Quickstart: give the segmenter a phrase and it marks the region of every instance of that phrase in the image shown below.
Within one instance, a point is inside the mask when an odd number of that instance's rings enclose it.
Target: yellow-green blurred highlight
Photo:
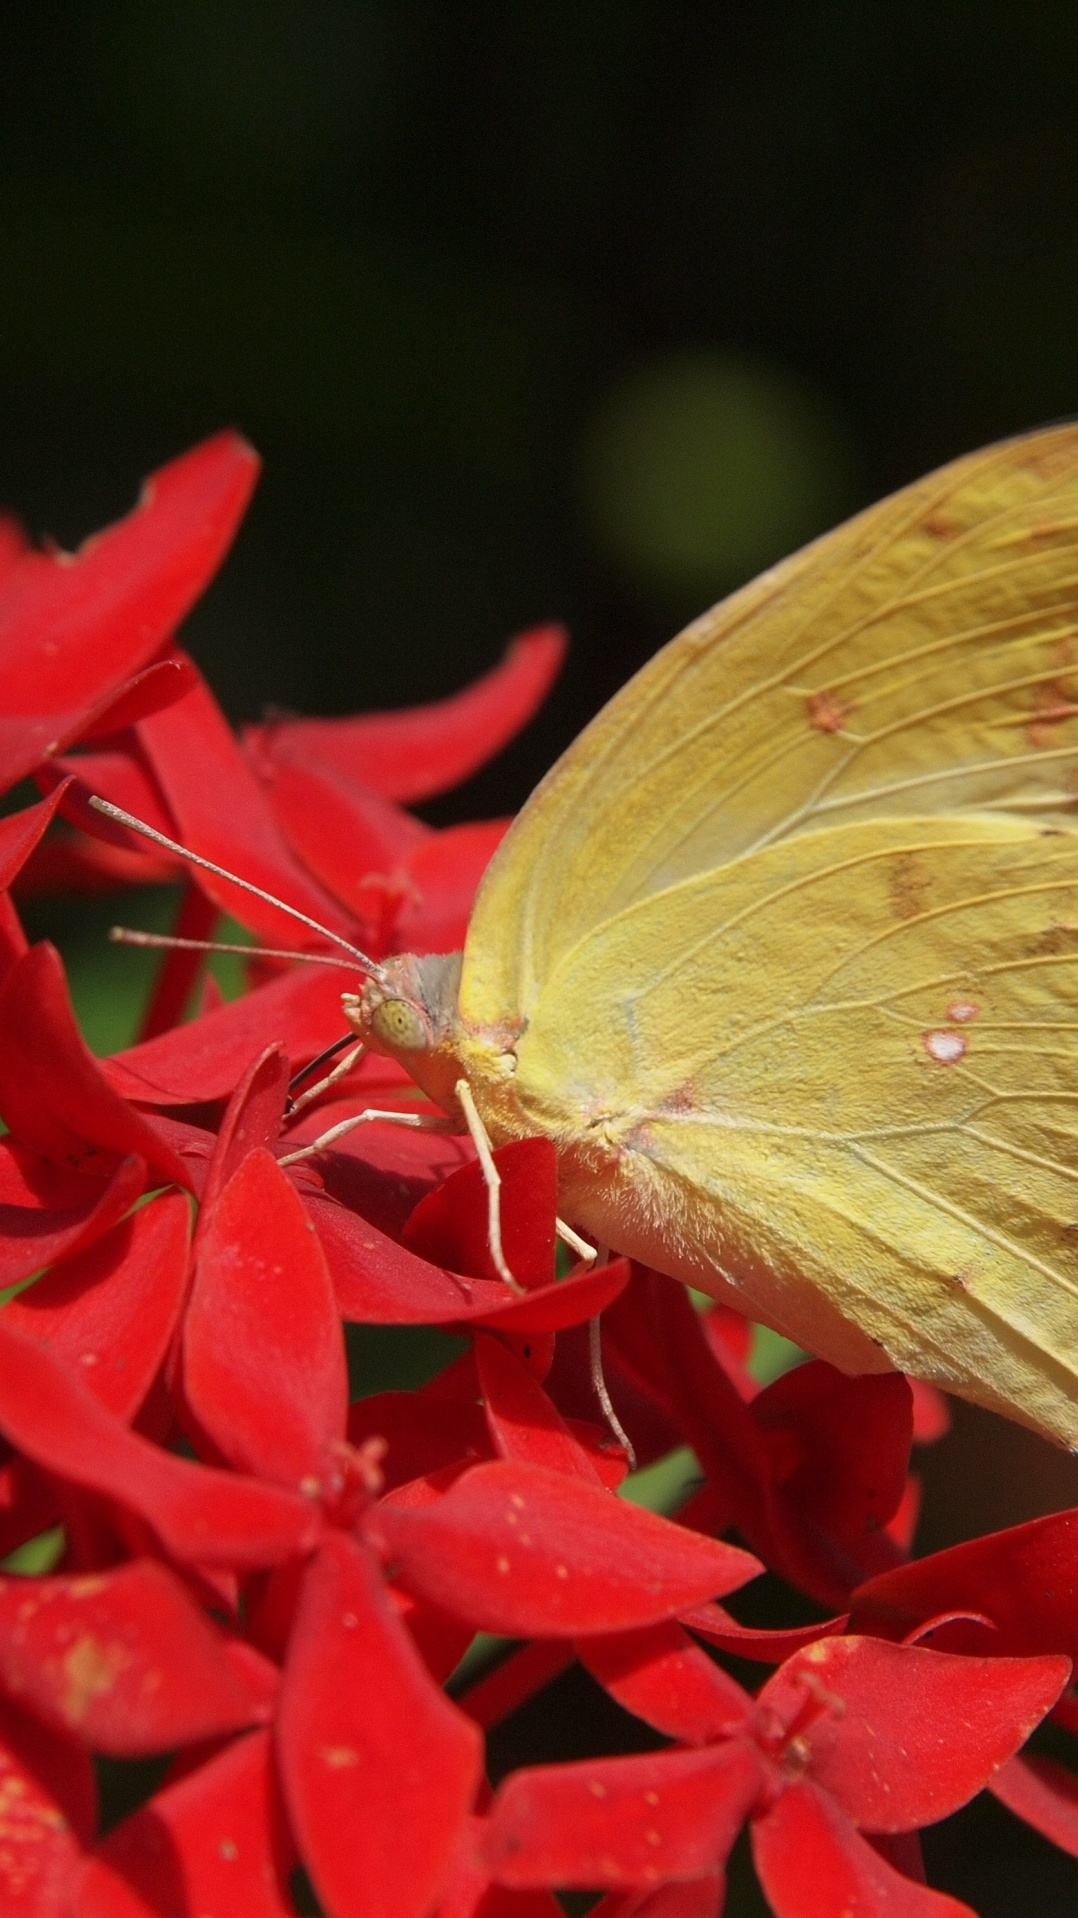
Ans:
[[[682,351],[640,366],[614,384],[587,425],[580,450],[580,493],[587,524],[617,571],[656,603],[686,611],[698,609],[846,516],[857,498],[857,462],[850,431],[832,400],[784,367],[728,350]]]
[[[10,1575],[43,1576],[52,1571],[62,1558],[66,1543],[64,1527],[57,1525],[26,1542],[0,1561],[0,1572]]]
[[[761,1386],[767,1385],[800,1363],[808,1356],[792,1342],[766,1326],[754,1325],[753,1340],[748,1363],[748,1370]]]

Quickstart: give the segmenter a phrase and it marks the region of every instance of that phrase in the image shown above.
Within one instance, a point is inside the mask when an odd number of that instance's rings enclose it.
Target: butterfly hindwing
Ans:
[[[817,1352],[858,1371],[888,1360],[1078,1443],[1078,835],[988,817],[874,821],[799,835],[638,902],[587,935],[553,969],[517,1049],[516,1094],[537,1125],[560,1138],[567,1203],[576,1224],[713,1291],[716,1272],[736,1281],[735,1302]]]

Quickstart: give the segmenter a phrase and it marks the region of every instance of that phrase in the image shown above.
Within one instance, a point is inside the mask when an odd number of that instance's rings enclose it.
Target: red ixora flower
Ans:
[[[279,911],[104,824],[85,802],[96,791],[371,950],[459,945],[476,882],[504,822],[432,831],[404,808],[468,775],[530,717],[558,667],[565,641],[556,627],[524,634],[494,671],[455,698],[400,714],[273,722],[235,738],[174,633],[226,550],[258,469],[249,447],[223,434],[155,474],[137,510],[72,557],[31,552],[9,521],[0,524],[0,771],[9,785],[29,773],[44,796],[0,824],[0,1509],[0,1910],[59,1918],[270,1918],[297,1910],[293,1874],[301,1866],[328,1918],[556,1918],[559,1888],[596,1890],[602,1918],[718,1918],[729,1845],[748,1823],[760,1882],[778,1918],[938,1918],[967,1909],[924,1884],[916,1833],[987,1787],[1053,1841],[1078,1855],[1076,1772],[1021,1747],[1047,1714],[1064,1741],[1078,1729],[1068,1678],[1078,1647],[1078,1511],[911,1559],[917,1497],[910,1447],[940,1435],[943,1402],[895,1375],[850,1380],[812,1361],[759,1389],[741,1320],[622,1260],[557,1277],[553,1146],[533,1139],[500,1149],[506,1252],[524,1290],[510,1295],[489,1262],[484,1185],[467,1144],[367,1126],[310,1161],[293,1154],[335,1120],[402,1093],[394,1067],[367,1061],[298,1117],[287,1104],[290,1075],[339,1034],[339,975],[259,961],[245,997],[184,1022],[202,955],[184,949],[165,956],[139,1044],[110,1061],[94,1060],[78,1033],[58,955],[26,943],[11,890],[182,879],[177,932],[204,940],[225,908],[271,946],[296,946],[296,927]],[[483,1734],[577,1662],[661,1750],[520,1767],[490,1789]],[[457,1334],[456,1355],[425,1383],[350,1400],[346,1359],[381,1325],[438,1326]],[[768,1567],[827,1614],[810,1625],[754,1630],[721,1603]],[[168,1758],[159,1786],[104,1832],[97,1811],[94,1759]],[[631,1478],[594,1398],[587,1325],[602,1311],[607,1382],[644,1472]],[[646,1507],[647,1470],[689,1452],[692,1480],[672,1516]],[[720,1663],[727,1654],[777,1668],[753,1696]],[[506,1641],[499,1663],[461,1663],[480,1633]]]
[[[757,1871],[778,1918],[818,1918],[845,1910],[886,1910],[925,1918],[966,1909],[918,1884],[917,1848],[897,1848],[891,1864],[886,1840],[952,1813],[987,1783],[1059,1697],[1071,1669],[1063,1657],[980,1660],[852,1636],[818,1640],[790,1656],[753,1700],[695,1646],[681,1627],[669,1626],[581,1645],[580,1656],[602,1685],[655,1729],[684,1742],[652,1755],[519,1770],[504,1783],[474,1836],[471,1868],[504,1885],[644,1887],[720,1878],[741,1823],[750,1818]],[[860,1832],[884,1841],[875,1847]]]

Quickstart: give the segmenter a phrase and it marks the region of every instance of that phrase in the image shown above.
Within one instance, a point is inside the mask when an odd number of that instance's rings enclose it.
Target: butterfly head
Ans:
[[[369,977],[359,992],[341,995],[345,1019],[370,1050],[395,1058],[438,1103],[444,1104],[461,1072],[455,1049],[457,1026],[457,990],[460,976],[461,954],[445,955],[401,955],[384,961],[377,976]]]

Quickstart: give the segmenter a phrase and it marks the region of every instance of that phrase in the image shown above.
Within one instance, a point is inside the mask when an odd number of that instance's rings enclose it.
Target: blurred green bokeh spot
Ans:
[[[787,369],[732,351],[684,351],[637,368],[617,382],[587,425],[581,449],[580,476],[583,509],[591,529],[614,566],[635,586],[670,605],[692,609],[732,587],[844,517],[857,501],[857,459],[849,431],[835,404]]]

